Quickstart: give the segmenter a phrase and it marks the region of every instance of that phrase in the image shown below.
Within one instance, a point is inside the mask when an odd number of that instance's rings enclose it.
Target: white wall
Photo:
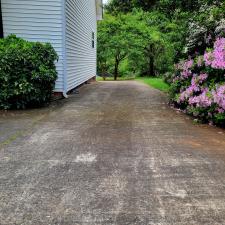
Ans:
[[[95,0],[66,0],[66,5],[65,9],[66,13],[66,39],[67,77],[67,90],[70,90],[83,83],[96,75],[96,29],[97,24],[96,19],[96,5]],[[92,32],[95,32],[95,48],[92,48]]]
[[[4,36],[11,34],[15,34],[20,37],[24,38],[31,41],[50,42],[53,46],[57,52],[59,56],[59,61],[57,64],[58,75],[58,79],[56,83],[56,91],[62,92],[64,87],[63,74],[63,34],[62,36],[63,28],[62,5],[62,0],[1,0],[2,4],[3,28]]]

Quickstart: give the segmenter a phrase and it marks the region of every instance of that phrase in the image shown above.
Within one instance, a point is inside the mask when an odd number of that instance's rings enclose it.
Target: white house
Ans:
[[[2,23],[0,31],[5,36],[10,34],[14,34],[30,41],[50,42],[59,55],[59,60],[57,64],[58,78],[55,89],[56,92],[60,92],[66,95],[66,93],[88,80],[96,76],[96,43],[97,21],[102,19],[102,0],[0,0],[1,6],[2,22],[0,18],[0,24]]]

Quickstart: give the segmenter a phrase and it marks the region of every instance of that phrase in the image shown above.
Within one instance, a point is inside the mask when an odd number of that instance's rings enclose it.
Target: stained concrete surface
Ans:
[[[74,95],[58,104],[48,108],[28,111],[0,113],[0,225],[107,225],[111,224],[120,225],[218,225],[225,225],[225,134],[223,130],[205,125],[194,125],[191,119],[170,108],[167,104],[167,97],[162,93],[143,84],[133,81],[103,82],[91,84],[82,88],[79,95]]]

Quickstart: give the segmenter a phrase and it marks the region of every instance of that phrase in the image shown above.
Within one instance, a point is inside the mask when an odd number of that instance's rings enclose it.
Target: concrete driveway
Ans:
[[[225,134],[223,130],[205,125],[194,125],[190,118],[171,109],[166,104],[167,100],[166,96],[160,92],[135,81],[93,83],[82,88],[79,95],[75,95],[46,109],[19,112],[1,113],[0,122],[0,225],[111,225],[225,225]]]

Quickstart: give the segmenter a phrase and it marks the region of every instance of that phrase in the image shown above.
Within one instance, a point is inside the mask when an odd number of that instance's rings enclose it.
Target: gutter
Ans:
[[[66,48],[66,0],[62,0],[62,33],[63,39],[62,37],[63,45],[62,47],[63,49],[62,53],[63,57],[63,96],[64,98],[68,98],[67,91],[68,87],[66,86],[68,86],[67,81],[67,65]]]
[[[97,21],[102,20],[103,20],[103,0],[95,0],[96,4],[96,11]]]
[[[2,13],[1,4],[1,0],[0,1],[0,38],[3,38],[4,37],[3,28],[3,24]]]

